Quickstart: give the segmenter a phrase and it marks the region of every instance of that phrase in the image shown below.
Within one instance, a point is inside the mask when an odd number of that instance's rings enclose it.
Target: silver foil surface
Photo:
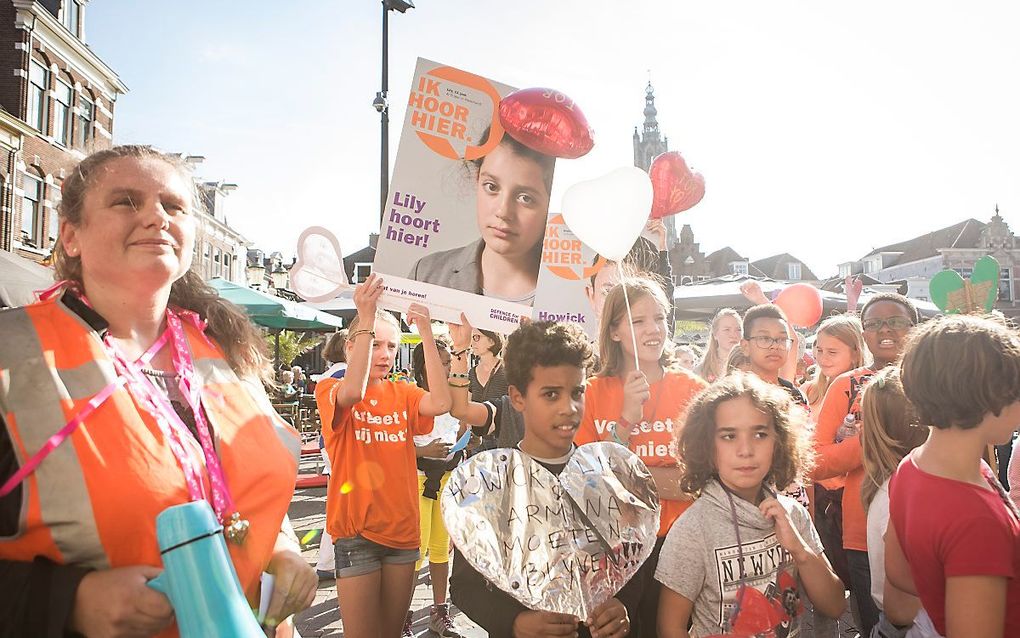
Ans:
[[[615,595],[653,551],[660,518],[659,500],[650,472],[639,458],[624,447],[610,442],[596,442],[578,447],[558,477],[517,449],[497,449],[480,453],[453,471],[441,498],[443,518],[456,547],[484,577],[530,609],[572,614],[583,620],[602,603]]]

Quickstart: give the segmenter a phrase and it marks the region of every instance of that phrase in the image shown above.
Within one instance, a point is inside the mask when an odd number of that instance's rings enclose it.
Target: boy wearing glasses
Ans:
[[[903,351],[909,331],[919,320],[918,311],[910,300],[898,294],[889,293],[872,296],[864,305],[861,316],[865,342],[874,359],[871,365],[850,371],[836,378],[830,386],[819,410],[815,434],[816,467],[812,474],[814,481],[825,481],[815,486],[815,503],[816,523],[836,571],[847,583],[856,601],[859,613],[858,626],[862,635],[868,635],[878,620],[878,610],[870,595],[870,571],[867,555],[867,536],[866,515],[860,493],[864,476],[860,440],[860,397],[866,383],[878,370],[896,363]]]
[[[745,314],[742,326],[741,349],[750,361],[750,370],[764,381],[781,387],[789,393],[795,402],[807,408],[808,404],[802,392],[790,381],[780,377],[779,372],[786,362],[793,342],[789,333],[789,323],[782,309],[773,304],[762,304],[750,308]]]

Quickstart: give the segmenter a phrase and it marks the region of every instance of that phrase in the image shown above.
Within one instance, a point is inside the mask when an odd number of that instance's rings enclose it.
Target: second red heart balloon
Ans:
[[[589,152],[594,146],[593,132],[579,106],[564,94],[548,88],[526,88],[514,92],[501,99],[499,107],[500,122],[510,136],[527,147],[544,154],[556,157],[572,159],[580,157]]]
[[[705,193],[705,180],[701,174],[692,172],[681,155],[675,151],[661,154],[653,160],[649,173],[653,186],[654,196],[652,209],[650,217],[656,219],[676,214],[691,208],[700,202]]]

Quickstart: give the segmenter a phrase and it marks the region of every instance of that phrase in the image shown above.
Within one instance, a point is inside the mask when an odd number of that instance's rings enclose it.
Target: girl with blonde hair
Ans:
[[[741,318],[738,312],[731,308],[723,308],[716,313],[710,325],[710,333],[704,356],[702,360],[695,370],[697,374],[710,383],[726,375],[727,369],[727,360],[732,348],[740,343],[741,337]]]
[[[838,376],[848,371],[864,366],[866,350],[860,320],[852,315],[845,314],[827,318],[817,329],[814,350],[814,356],[816,363],[815,377],[807,382],[802,389],[808,401],[812,414],[818,410],[831,382]]]

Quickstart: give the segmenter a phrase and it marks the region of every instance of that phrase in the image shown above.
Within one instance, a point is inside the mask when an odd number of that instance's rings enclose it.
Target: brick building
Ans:
[[[0,120],[0,247],[36,260],[43,260],[51,251],[57,235],[56,211],[62,180],[75,163],[91,152],[112,146],[114,108],[117,97],[128,91],[115,72],[84,43],[84,29],[87,0],[0,0]]]

